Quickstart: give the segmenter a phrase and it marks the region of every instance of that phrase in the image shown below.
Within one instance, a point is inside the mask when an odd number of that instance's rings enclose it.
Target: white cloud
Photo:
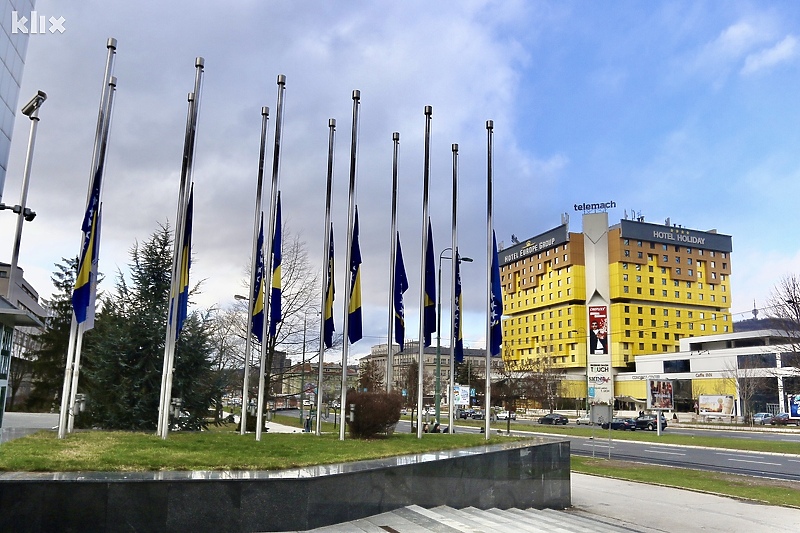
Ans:
[[[791,35],[787,35],[784,39],[770,48],[749,54],[745,59],[745,63],[741,71],[741,75],[750,75],[763,70],[771,68],[779,64],[790,61],[798,55],[797,39]]]

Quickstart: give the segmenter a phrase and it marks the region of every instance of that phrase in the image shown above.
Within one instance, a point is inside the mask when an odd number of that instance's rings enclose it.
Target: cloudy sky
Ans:
[[[451,143],[460,144],[459,247],[476,262],[464,266],[467,345],[483,347],[486,264],[486,119],[494,120],[494,224],[500,241],[530,237],[560,224],[561,213],[571,213],[570,230],[582,231],[573,203],[616,201],[608,217],[612,223],[635,211],[654,223],[670,222],[699,230],[715,229],[733,237],[731,289],[735,319],[748,317],[755,301],[761,307],[781,276],[800,272],[797,231],[800,221],[800,104],[800,7],[794,2],[746,2],[380,1],[316,2],[293,0],[130,2],[37,0],[38,15],[65,19],[63,33],[30,36],[20,105],[41,89],[50,97],[42,108],[28,203],[39,215],[24,228],[20,265],[44,298],[51,294],[50,275],[61,258],[77,255],[108,36],[119,40],[114,74],[118,80],[105,182],[101,270],[108,275],[126,267],[133,242],[146,239],[164,221],[174,224],[188,93],[193,88],[195,56],[206,58],[195,163],[194,279],[206,279],[198,306],[229,305],[241,288],[250,253],[262,105],[275,110],[278,74],[287,76],[280,174],[284,223],[307,242],[310,258],[321,265],[329,118],[338,119],[333,211],[336,234],[338,295],[343,294],[352,90],[361,90],[357,199],[360,211],[365,338],[350,350],[357,356],[386,338],[393,132],[400,132],[398,224],[411,285],[406,297],[408,337],[417,338],[425,105],[433,106],[430,209],[437,255],[450,244]],[[29,123],[25,116],[17,118],[3,202],[18,202]],[[9,214],[0,217],[0,248],[10,260],[14,222]],[[269,161],[275,131],[271,120]]]

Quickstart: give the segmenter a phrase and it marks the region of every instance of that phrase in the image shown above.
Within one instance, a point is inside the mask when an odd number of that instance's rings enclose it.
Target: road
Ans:
[[[652,464],[728,473],[800,482],[800,455],[779,454],[655,443],[620,440],[608,437],[610,431],[597,429],[595,437],[571,436],[568,431],[563,434],[536,433],[537,425],[525,420],[511,423],[512,435],[534,435],[569,440],[572,454],[576,455],[642,462]],[[686,429],[670,427],[666,431],[682,434],[758,440],[775,440],[797,442],[800,452],[800,433],[741,432],[725,430]],[[480,427],[457,426],[456,432],[480,433]],[[410,431],[410,422],[400,422],[399,431]]]

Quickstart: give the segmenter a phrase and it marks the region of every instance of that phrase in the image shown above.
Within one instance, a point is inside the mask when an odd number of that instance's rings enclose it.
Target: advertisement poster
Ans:
[[[789,414],[790,418],[795,419],[800,419],[800,394],[789,395]]]
[[[588,374],[588,395],[590,404],[612,404],[614,399],[612,374],[611,365],[607,363],[590,363]]]
[[[607,322],[608,314],[607,306],[589,306],[589,312],[590,334],[590,354],[608,354],[608,326]]]
[[[670,410],[674,409],[673,384],[671,381],[663,380],[648,380],[647,409],[663,409]]]
[[[735,403],[733,395],[700,395],[699,400],[699,414],[704,415],[715,414],[733,416]]]
[[[470,387],[456,384],[455,383],[453,391],[453,401],[454,405],[459,406],[468,406],[470,402],[469,395],[469,388]]]

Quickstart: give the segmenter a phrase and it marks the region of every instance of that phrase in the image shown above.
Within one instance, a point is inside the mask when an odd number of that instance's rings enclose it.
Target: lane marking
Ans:
[[[671,452],[656,450],[654,450],[646,449],[645,452],[673,455],[685,456],[686,454],[685,453]]]
[[[732,461],[749,463],[753,463],[762,465],[766,465],[781,466],[781,464],[779,463],[766,462],[762,461],[756,461],[730,458],[727,460]]]

